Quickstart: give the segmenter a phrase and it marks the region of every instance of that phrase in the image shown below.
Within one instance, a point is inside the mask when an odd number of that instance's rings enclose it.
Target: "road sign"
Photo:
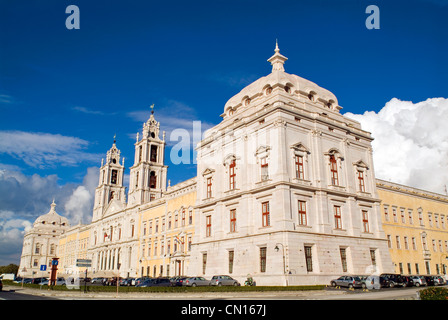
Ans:
[[[77,259],[76,262],[76,267],[91,267],[91,265],[92,261],[89,259]]]
[[[47,267],[46,265],[40,265],[40,271],[46,271]]]

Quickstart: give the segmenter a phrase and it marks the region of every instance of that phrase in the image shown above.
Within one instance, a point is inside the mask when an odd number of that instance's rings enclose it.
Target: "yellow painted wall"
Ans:
[[[143,210],[140,215],[138,228],[139,236],[139,251],[138,272],[139,276],[149,276],[153,277],[162,276],[171,276],[183,274],[187,268],[188,264],[189,250],[188,242],[193,240],[194,232],[194,207],[196,200],[196,191],[191,191],[177,195],[166,197],[155,205]],[[185,222],[183,225],[182,216],[182,210],[185,209]],[[189,212],[192,211],[192,222],[189,221]],[[177,212],[177,228],[175,218]],[[156,224],[158,220],[158,230],[156,230]],[[171,226],[169,221],[171,218]]]
[[[397,273],[410,274],[428,274],[427,263],[429,264],[429,274],[443,274],[444,270],[441,265],[448,265],[448,216],[448,197],[422,190],[383,181],[377,180],[378,193],[381,200],[381,208],[383,228],[386,235],[390,240],[390,253]],[[426,233],[426,249],[425,251],[422,237]],[[404,210],[404,223],[402,219],[402,210]],[[396,212],[396,217],[394,217],[394,208]],[[415,241],[415,249],[413,243],[413,237]],[[388,211],[388,220],[385,212]],[[407,268],[410,263],[410,272]],[[408,244],[406,249],[406,237]],[[400,271],[400,262],[402,267]]]

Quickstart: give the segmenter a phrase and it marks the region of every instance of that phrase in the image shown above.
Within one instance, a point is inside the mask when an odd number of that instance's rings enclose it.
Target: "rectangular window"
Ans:
[[[184,208],[182,211],[182,217],[181,226],[185,226],[186,218],[186,213]]]
[[[202,273],[205,274],[206,272],[207,257],[207,253],[203,253],[202,256]]]
[[[299,179],[303,180],[304,178],[304,169],[303,160],[303,156],[300,156],[296,155],[295,160],[296,174],[296,178]]]
[[[306,226],[307,224],[306,204],[306,202],[304,201],[298,201],[298,211],[299,221],[299,225]]]
[[[385,205],[384,208],[384,213],[385,221],[389,221],[389,207]]]
[[[211,198],[212,196],[212,178],[210,177],[208,178],[207,179],[207,194],[206,198]]]
[[[266,252],[267,248],[265,247],[261,247],[260,250],[260,272],[266,272]]]
[[[207,216],[206,217],[206,237],[210,237],[211,235],[211,216],[209,215]]]
[[[365,192],[365,187],[364,176],[364,172],[359,170],[357,172],[358,177],[358,181],[359,191],[361,192]]]
[[[400,209],[401,215],[401,221],[404,225],[405,221],[405,209],[403,208]]]
[[[230,274],[233,273],[233,269],[234,257],[234,251],[232,250],[230,251],[229,252],[229,272]]]
[[[230,190],[232,190],[236,188],[236,172],[235,174],[236,161],[234,160],[233,159],[231,163],[229,166],[229,186]]]
[[[392,246],[391,239],[391,235],[387,235],[387,238],[388,248],[391,248]]]
[[[343,272],[347,272],[347,264],[346,249],[344,248],[340,248],[340,253],[342,266],[342,270]]]
[[[367,210],[362,210],[362,218],[363,226],[363,230],[365,233],[369,233],[370,232],[369,229],[368,212]]]
[[[270,226],[270,215],[269,202],[263,202],[262,205],[262,226],[265,227]]]
[[[231,211],[230,209],[230,232],[236,232],[236,209],[232,209]]]
[[[408,209],[408,215],[409,223],[412,224],[413,224],[413,211],[410,209]]]
[[[338,186],[339,184],[338,177],[337,162],[334,155],[331,155],[330,158],[330,162],[331,180],[331,184],[334,185]]]
[[[339,206],[334,206],[334,210],[335,228],[338,229],[342,229],[342,222],[341,211],[341,207]]]
[[[267,157],[265,157],[261,159],[261,181],[265,181],[269,179],[268,166]]]
[[[305,246],[304,249],[305,253],[306,265],[307,272],[311,272],[313,271],[312,256],[312,247],[310,246]]]
[[[193,210],[189,210],[189,224],[191,225],[193,222]]]
[[[397,249],[401,249],[401,247],[400,236],[396,236],[396,243]]]
[[[374,249],[370,249],[370,253],[371,261],[372,265],[376,266],[376,250]]]

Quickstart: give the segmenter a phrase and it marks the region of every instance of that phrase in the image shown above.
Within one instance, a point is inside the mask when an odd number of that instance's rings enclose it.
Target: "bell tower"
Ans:
[[[164,165],[165,139],[165,132],[163,132],[162,139],[159,138],[160,123],[155,120],[154,113],[154,105],[151,105],[151,116],[143,125],[143,131],[141,141],[138,132],[135,145],[135,157],[134,164],[130,169],[130,178],[128,206],[131,206],[148,202],[161,197],[162,192],[166,191],[167,166]]]
[[[95,191],[95,199],[92,222],[100,219],[107,208],[108,204],[113,200],[119,200],[124,206],[126,203],[125,187],[123,186],[124,172],[124,157],[122,160],[122,164],[120,164],[120,151],[116,146],[116,141],[114,135],[114,142],[111,148],[107,153],[106,162],[102,159],[100,171],[99,184]]]

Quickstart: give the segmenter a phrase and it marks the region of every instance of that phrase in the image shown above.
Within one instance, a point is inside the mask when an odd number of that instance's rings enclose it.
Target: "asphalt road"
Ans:
[[[52,297],[48,297],[34,294],[30,294],[17,292],[13,289],[11,290],[4,290],[0,292],[0,300],[59,300],[56,298]]]

